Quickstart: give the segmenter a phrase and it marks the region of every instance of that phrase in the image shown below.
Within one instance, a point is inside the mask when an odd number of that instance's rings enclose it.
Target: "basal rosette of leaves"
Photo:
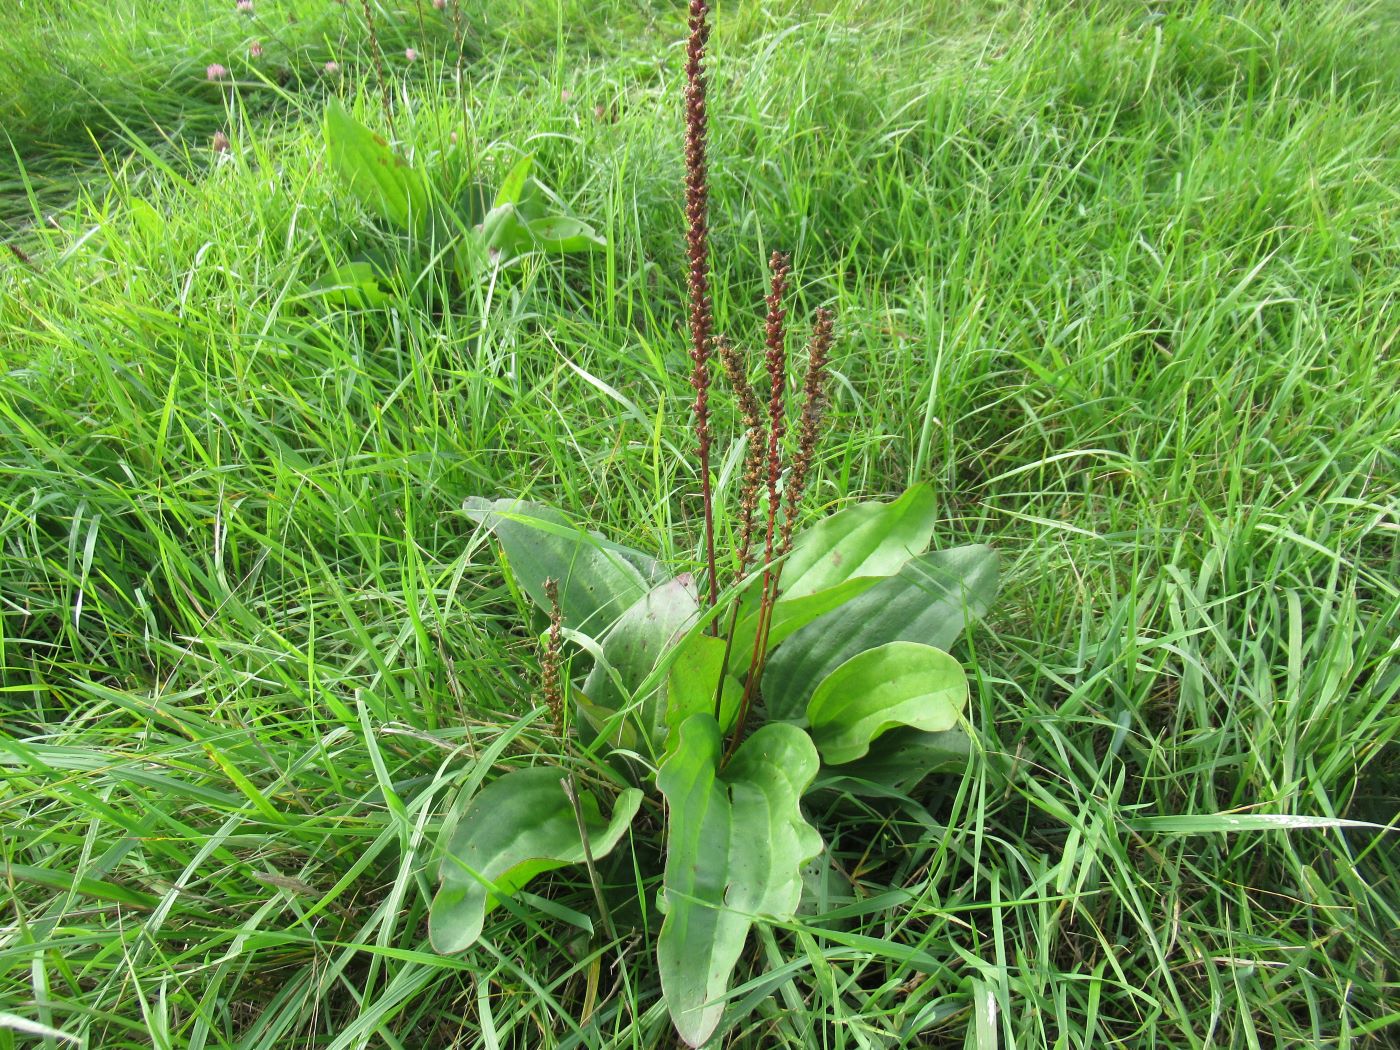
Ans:
[[[463,191],[451,200],[444,200],[427,171],[414,166],[390,146],[386,139],[359,122],[339,101],[333,100],[326,110],[324,125],[328,163],[343,185],[369,213],[400,236],[415,261],[426,266],[443,259],[461,288],[469,285],[495,269],[513,266],[532,253],[555,255],[582,253],[606,247],[606,239],[567,209],[552,190],[534,175],[533,154],[524,154],[505,174],[494,194],[477,177],[469,178]],[[329,273],[316,287],[324,298],[357,307],[379,307],[391,301],[384,284],[394,273],[391,253],[371,251],[356,259],[329,259]]]
[[[729,983],[754,921],[792,919],[801,902],[803,866],[822,851],[822,837],[801,812],[802,795],[825,784],[853,792],[906,791],[931,771],[964,768],[971,747],[959,720],[969,692],[964,670],[947,650],[994,599],[998,572],[995,552],[980,544],[930,551],[937,503],[929,485],[917,485],[892,502],[863,502],[845,508],[798,534],[783,563],[758,683],[747,682],[760,611],[758,572],[739,581],[708,611],[689,574],[672,575],[658,560],[578,527],[554,508],[519,500],[469,500],[465,512],[497,540],[515,585],[543,610],[551,610],[546,581],[555,581],[562,635],[575,645],[577,674],[566,690],[576,746],[612,761],[618,780],[629,780],[608,809],[589,793],[572,806],[557,767],[541,766],[505,773],[472,797],[449,840],[441,843],[440,886],[431,909],[431,937],[437,950],[456,953],[475,943],[487,911],[538,873],[603,856],[622,840],[647,791],[665,799],[665,860],[659,904],[665,915],[655,947],[664,997],[679,1035],[693,1047],[709,1041],[722,1020]],[[725,751],[746,686],[757,698],[763,724]],[[710,624],[733,626],[712,634]]]

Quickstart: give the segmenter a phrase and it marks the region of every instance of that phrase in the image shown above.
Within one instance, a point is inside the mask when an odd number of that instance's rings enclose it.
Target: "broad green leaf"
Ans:
[[[563,788],[561,770],[550,765],[510,772],[485,787],[471,800],[446,847],[439,868],[440,885],[430,908],[429,931],[433,947],[442,954],[463,951],[478,939],[486,915],[501,897],[509,896],[538,874],[585,860],[576,813]],[[630,788],[618,796],[610,819],[604,819],[593,793],[581,790],[578,795],[592,857],[605,856],[624,835],[641,802],[642,793]]]
[[[896,573],[910,558],[925,551],[931,541],[937,504],[932,487],[925,483],[913,486],[893,502],[864,502],[847,508],[822,520],[798,536],[781,572],[781,595],[787,601],[813,594],[858,577],[885,577]]]
[[[641,734],[638,729],[636,720],[619,716],[617,710],[593,703],[583,690],[577,688],[570,690],[570,697],[581,715],[600,737],[606,732],[606,741],[611,748],[638,752],[643,751]]]
[[[698,713],[714,713],[716,694],[720,694],[720,727],[722,732],[728,732],[735,722],[742,697],[743,686],[733,675],[725,674],[722,692],[718,687],[727,645],[724,639],[696,631],[685,639],[667,675],[664,717],[666,729],[664,753],[668,755],[676,743],[680,726],[690,715]]]
[[[840,766],[825,769],[813,789],[836,788],[856,794],[906,794],[929,774],[940,772],[957,772],[964,769],[971,750],[971,741],[964,731],[956,728],[940,732],[927,732],[910,728],[897,728],[885,733],[873,742],[864,757]]]
[[[690,576],[685,574],[650,590],[622,614],[601,639],[601,652],[582,687],[585,700],[581,707],[594,720],[600,712],[614,713],[635,704],[630,718],[656,745],[660,744],[665,732],[665,719],[659,707],[664,679],[658,681],[642,695],[641,688],[663,658],[698,620],[700,609],[696,588]]]
[[[520,203],[533,165],[533,154],[525,154],[513,165],[505,177],[495,197],[493,208],[498,208],[504,205],[516,206]]]
[[[427,228],[430,216],[428,191],[420,173],[410,167],[407,161],[392,150],[385,139],[359,123],[338,100],[332,100],[326,111],[325,134],[331,166],[368,210],[408,231],[421,232]]]
[[[850,657],[893,641],[914,641],[942,649],[950,648],[962,633],[968,619],[982,614],[989,606],[996,592],[997,556],[988,546],[970,545],[913,557],[894,575],[795,632],[768,658],[762,685],[768,716],[782,721],[801,721],[817,684]]]
[[[530,222],[526,228],[530,239],[536,249],[548,253],[578,253],[606,247],[606,239],[600,235],[588,224],[579,219],[563,215],[556,215]]]
[[[562,205],[554,194],[537,179],[532,177],[528,179],[516,204],[522,218],[528,223],[543,219],[552,212],[561,212]]]
[[[966,677],[959,663],[945,651],[915,642],[895,641],[854,655],[820,682],[808,704],[807,715],[811,735],[826,764],[835,765],[853,761],[867,754],[871,742],[891,727],[907,726],[929,732],[952,730],[968,696]]]
[[[483,220],[479,238],[491,254],[491,261],[516,254],[520,245],[528,241],[528,234],[514,205],[507,203],[493,207]]]
[[[501,545],[522,588],[541,609],[550,609],[543,582],[549,577],[557,580],[564,626],[598,636],[624,612],[644,596],[661,571],[652,559],[574,526],[564,514],[547,506],[516,499],[488,500],[472,497],[463,504],[468,517],[492,531]]]
[[[780,598],[774,603],[766,648],[771,650],[796,631],[868,590],[883,579],[871,576],[847,580],[828,588],[792,599]],[[730,669],[737,673],[745,673],[752,659],[754,642],[759,623],[757,612],[761,588],[753,588],[741,598],[741,615],[733,633],[734,642],[731,648]]]
[[[310,289],[327,301],[362,308],[373,308],[382,306],[390,302],[392,298],[380,283],[380,275],[372,263],[361,259],[337,265],[331,264],[331,272]]]
[[[896,573],[912,557],[926,549],[932,534],[936,504],[931,486],[922,483],[911,488],[894,502],[865,502],[847,508],[823,520],[799,535],[788,558],[782,563],[780,597],[774,605],[766,644],[770,650],[796,631],[876,585],[882,579]],[[758,623],[759,589],[751,589],[742,599],[740,620],[736,626],[731,668],[741,672],[750,662]]]
[[[682,723],[676,748],[659,770],[657,783],[669,806],[669,829],[661,903],[665,914],[657,949],[663,994],[677,1030],[687,1044],[699,1047],[711,1037],[721,1018],[729,982],[755,918],[791,919],[801,899],[803,865],[821,851],[821,837],[803,818],[798,801],[816,773],[820,761],[809,737],[794,725],[770,724],[759,729],[742,745],[721,773],[722,733],[713,716],[701,712]]]

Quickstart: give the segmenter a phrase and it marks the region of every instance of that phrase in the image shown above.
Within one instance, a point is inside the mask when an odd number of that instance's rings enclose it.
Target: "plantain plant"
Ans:
[[[969,689],[963,669],[947,650],[991,603],[998,579],[996,555],[981,544],[930,551],[938,508],[931,486],[917,483],[895,500],[851,505],[800,531],[796,527],[821,428],[834,319],[820,310],[811,333],[795,438],[789,440],[787,414],[787,261],[774,254],[765,330],[766,398],[760,399],[740,354],[713,331],[710,307],[704,58],[709,18],[704,0],[692,0],[686,73],[686,190],[692,379],[704,529],[704,568],[698,578],[581,527],[556,508],[516,499],[468,499],[466,514],[495,538],[515,586],[548,615],[542,691],[563,745],[594,761],[595,787],[613,786],[608,812],[595,790],[580,790],[564,766],[543,764],[502,774],[476,793],[439,844],[438,888],[430,910],[429,936],[438,952],[461,952],[476,943],[488,912],[538,874],[570,864],[593,865],[623,840],[644,802],[664,813],[665,846],[659,905],[664,917],[655,945],[663,997],[679,1036],[692,1047],[707,1043],[721,1024],[731,977],[755,921],[790,921],[802,901],[804,868],[823,850],[823,835],[804,816],[802,798],[815,789],[905,793],[932,770],[964,768],[971,743],[960,722]],[[717,358],[745,422],[744,470],[730,558],[716,555],[709,395]]]
[[[533,154],[523,154],[508,171],[493,194],[473,173],[460,194],[440,194],[427,172],[413,166],[381,137],[354,118],[338,100],[332,100],[325,114],[324,127],[329,164],[344,185],[371,215],[394,230],[420,265],[444,259],[459,287],[466,287],[495,270],[516,264],[532,253],[565,254],[588,252],[607,246],[604,238],[564,207],[557,195],[534,175]],[[353,305],[375,307],[390,301],[383,282],[393,274],[390,252],[371,252],[360,258],[332,263],[326,280],[318,287],[322,294]]]

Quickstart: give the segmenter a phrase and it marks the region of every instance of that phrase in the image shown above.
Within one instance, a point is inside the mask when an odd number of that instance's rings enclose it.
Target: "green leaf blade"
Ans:
[[[809,737],[794,726],[775,724],[758,729],[739,749],[727,769],[719,772],[723,737],[712,715],[693,715],[681,725],[677,747],[658,772],[657,784],[669,803],[670,822],[662,900],[666,914],[657,948],[664,995],[678,1033],[690,1046],[700,1046],[711,1037],[723,1014],[725,993],[753,921],[761,915],[784,920],[794,915],[801,896],[801,867],[821,850],[821,836],[803,819],[798,802],[815,775],[820,761]]]
[[[866,501],[843,509],[799,534],[782,568],[780,597],[774,604],[767,639],[769,651],[807,625],[855,599],[901,569],[913,557],[928,547],[935,522],[936,502],[930,485],[916,484],[893,502]],[[739,671],[751,659],[754,640],[759,627],[758,593],[752,589],[743,596],[740,619],[736,627],[732,668]]]
[[[538,874],[586,859],[575,812],[563,789],[560,769],[542,766],[511,772],[491,783],[472,799],[445,849],[439,870],[440,886],[430,908],[429,933],[434,949],[445,954],[463,951],[479,938],[486,915],[501,897],[513,893]],[[596,858],[608,854],[626,832],[643,798],[639,789],[629,789],[618,795],[610,819],[603,819],[596,798],[589,792],[578,793],[591,853]]]
[[[858,577],[886,577],[896,572],[912,557],[926,550],[932,538],[937,506],[932,486],[925,483],[913,486],[893,502],[863,502],[836,512],[800,534],[782,569],[782,595],[788,601],[816,593]]]
[[[584,709],[593,721],[603,712],[611,714],[635,704],[633,718],[643,734],[655,745],[659,745],[667,730],[662,703],[664,680],[659,680],[643,694],[643,687],[659,663],[697,621],[700,613],[698,593],[692,579],[686,574],[651,589],[626,610],[601,639],[601,659],[592,667],[582,689],[587,701]]]
[[[724,674],[722,688],[720,676],[729,644],[722,638],[696,631],[684,641],[667,675],[664,719],[667,730],[662,754],[667,755],[675,748],[681,724],[694,713],[714,713],[716,695],[720,700],[719,726],[722,732],[728,732],[734,725],[742,698],[742,685],[733,675]]]
[[[893,641],[910,641],[948,650],[961,635],[967,622],[989,608],[997,588],[997,555],[985,545],[970,545],[913,557],[895,574],[792,634],[769,658],[761,684],[769,718],[797,722],[804,721],[807,705],[818,684],[850,657]]]
[[[526,229],[535,249],[549,254],[571,254],[587,252],[606,248],[607,241],[587,223],[571,216],[556,215],[529,222]]]
[[[468,516],[492,532],[500,543],[522,588],[542,610],[551,607],[543,585],[548,577],[557,580],[564,627],[598,636],[646,593],[661,576],[660,566],[644,555],[605,541],[601,537],[575,526],[564,514],[548,506],[515,499],[488,500],[472,497],[463,505]]]
[[[966,676],[957,661],[941,649],[913,642],[894,641],[851,657],[819,683],[808,705],[807,715],[812,737],[826,764],[837,765],[865,757],[873,741],[892,726],[907,726],[927,732],[943,732],[954,728],[968,695]]]
[[[430,218],[429,195],[421,174],[390,148],[386,140],[358,122],[338,100],[332,100],[326,111],[324,127],[330,165],[359,201],[375,215],[411,232],[421,232],[427,228]]]
[[[354,260],[340,265],[332,263],[330,273],[311,287],[312,291],[328,302],[358,308],[378,308],[391,303],[392,297],[382,286],[380,273],[370,261]]]
[[[972,740],[961,727],[939,732],[926,732],[911,728],[896,728],[884,733],[871,743],[868,753],[861,758],[838,766],[827,767],[814,785],[814,790],[835,789],[858,795],[898,796],[906,794],[929,774],[963,771],[972,750]]]
[[[534,154],[525,154],[515,162],[506,175],[494,199],[493,208],[498,208],[504,205],[516,206],[520,203],[533,166]]]
[[[791,599],[780,597],[773,605],[766,646],[770,651],[803,627],[843,605],[880,583],[881,577],[858,577]],[[759,628],[758,591],[752,589],[742,597],[742,614],[734,630],[730,665],[732,670],[741,672],[752,658],[754,642]]]

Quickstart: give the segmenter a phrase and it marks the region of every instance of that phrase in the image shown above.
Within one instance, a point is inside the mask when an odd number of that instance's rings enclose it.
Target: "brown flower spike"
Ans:
[[[832,315],[819,309],[810,341],[796,451],[784,486],[782,454],[786,429],[785,408],[787,369],[785,300],[789,290],[789,258],[775,250],[770,260],[770,291],[766,298],[765,363],[769,384],[766,407],[753,389],[743,357],[714,330],[710,277],[706,87],[703,63],[709,36],[707,0],[690,0],[685,72],[685,191],[688,312],[694,420],[703,500],[708,604],[712,609],[719,595],[710,458],[712,441],[709,398],[713,357],[716,353],[736,398],[748,439],[741,490],[737,566],[741,581],[752,564],[758,505],[766,483],[766,523],[757,629],[736,721],[723,759],[726,763],[741,742],[762,673],[780,580],[779,559],[791,549],[793,529],[814,457],[825,401],[826,366],[832,342]],[[731,614],[724,659],[726,667],[740,608],[737,602]],[[714,710],[719,711],[722,685],[717,685]]]
[[[833,314],[828,310],[819,307],[807,351],[807,368],[804,380],[804,391],[797,450],[787,482],[779,554],[786,554],[792,549],[792,534],[819,438],[819,428],[827,401],[826,384],[826,369],[833,338]]]
[[[562,614],[559,601],[558,582],[552,578],[547,578],[544,582],[545,593],[550,603],[550,624],[544,652],[541,659],[543,696],[561,741],[565,736],[563,695],[561,685]]]
[[[786,392],[786,341],[784,300],[787,290],[791,264],[784,254],[774,251],[770,259],[770,292],[766,298],[767,312],[765,327],[766,361],[770,384],[768,431],[768,512],[764,559],[766,593],[775,551],[774,544],[779,482],[781,475],[781,442],[785,432],[784,399]]]
[[[727,378],[734,392],[746,430],[746,448],[740,500],[740,536],[737,557],[739,579],[746,575],[752,556],[752,545],[760,490],[763,482],[763,470],[768,452],[763,410],[755,391],[747,376],[743,358],[722,336],[716,338],[716,347]]]
[[[710,475],[710,453],[711,439],[708,398],[713,344],[713,318],[709,282],[708,199],[706,87],[702,62],[709,36],[708,9],[705,0],[691,0],[689,20],[690,35],[687,44],[685,106],[685,165],[689,310],[692,368],[691,384],[695,392],[694,413],[702,491],[708,582],[707,601],[713,607],[718,591],[714,533],[713,496]]]

